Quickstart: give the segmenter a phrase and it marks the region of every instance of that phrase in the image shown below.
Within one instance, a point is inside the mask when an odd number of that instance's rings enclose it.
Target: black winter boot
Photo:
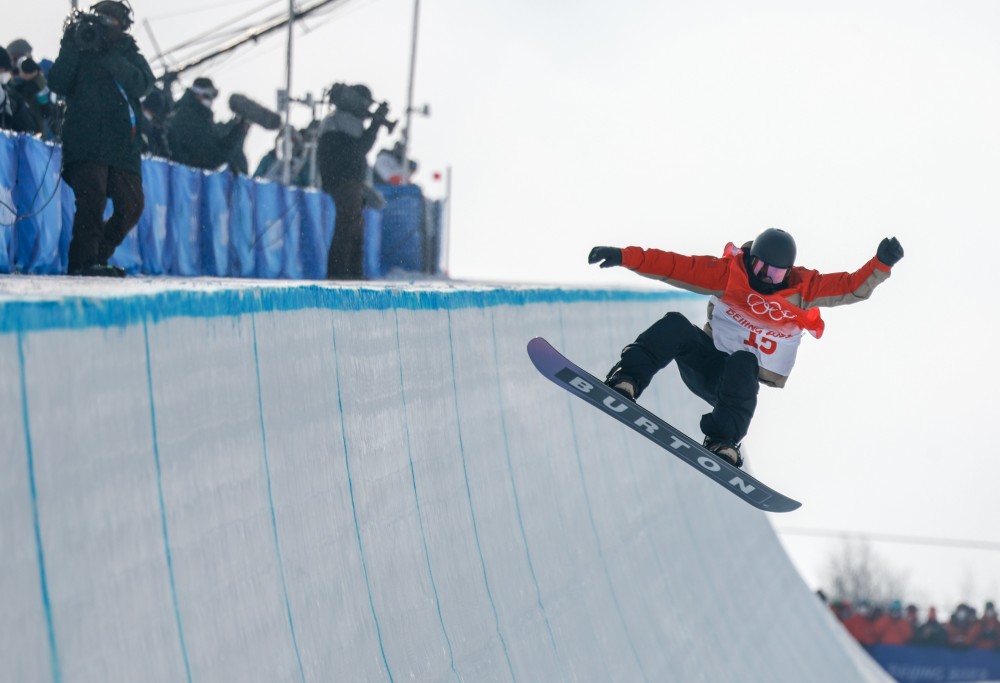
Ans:
[[[605,381],[608,386],[629,400],[635,402],[638,397],[639,391],[637,380],[623,373],[616,365],[609,373]]]
[[[706,436],[703,444],[705,448],[711,452],[724,458],[739,469],[743,464],[743,459],[740,450],[740,444],[736,444],[731,442]]]

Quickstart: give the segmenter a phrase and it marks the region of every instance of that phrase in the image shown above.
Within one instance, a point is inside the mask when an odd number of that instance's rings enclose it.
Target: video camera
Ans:
[[[109,43],[108,31],[113,22],[112,18],[105,14],[84,12],[76,10],[72,13],[67,21],[65,32],[71,33],[74,43],[83,52],[100,52],[106,49]]]
[[[386,115],[389,108],[387,102],[381,102],[376,112],[371,112],[370,108],[375,102],[368,87],[360,84],[352,85],[347,85],[343,83],[334,83],[329,90],[329,101],[339,109],[346,111],[363,119],[372,118],[375,123],[385,126],[389,134],[393,132],[398,122],[387,120]]]

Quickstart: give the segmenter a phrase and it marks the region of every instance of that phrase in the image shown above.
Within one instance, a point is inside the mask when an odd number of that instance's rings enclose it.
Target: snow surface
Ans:
[[[884,681],[890,679],[859,649],[795,572],[767,517],[665,452],[561,391],[534,371],[524,350],[529,338],[542,335],[582,365],[602,374],[628,340],[669,308],[702,316],[703,299],[659,293],[438,283],[352,286],[173,279],[95,281],[70,278],[9,277],[0,285],[0,488],[0,680],[21,681],[644,681]],[[669,369],[644,397],[646,405],[693,434],[703,409]]]

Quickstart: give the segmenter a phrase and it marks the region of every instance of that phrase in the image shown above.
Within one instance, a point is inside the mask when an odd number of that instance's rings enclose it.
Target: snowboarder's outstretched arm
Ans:
[[[724,259],[708,256],[688,256],[666,251],[629,246],[623,249],[614,247],[600,246],[592,248],[587,261],[592,264],[600,262],[600,268],[623,266],[645,277],[658,280],[686,290],[702,294],[721,294],[725,289],[728,278],[729,267]]]
[[[820,274],[816,271],[797,269],[793,271],[801,283],[801,302],[794,302],[805,309],[817,307],[830,307],[855,303],[868,299],[876,287],[890,277],[892,267],[905,255],[898,239],[886,237],[880,243],[875,256],[854,273],[842,273]]]

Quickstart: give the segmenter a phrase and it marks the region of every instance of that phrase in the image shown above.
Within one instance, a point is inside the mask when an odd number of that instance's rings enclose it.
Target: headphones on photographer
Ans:
[[[134,13],[129,0],[101,0],[90,7],[90,11],[94,13],[100,13],[98,8],[103,5],[112,4],[120,6],[123,11],[120,19],[123,32],[127,31],[134,23],[133,17]]]

